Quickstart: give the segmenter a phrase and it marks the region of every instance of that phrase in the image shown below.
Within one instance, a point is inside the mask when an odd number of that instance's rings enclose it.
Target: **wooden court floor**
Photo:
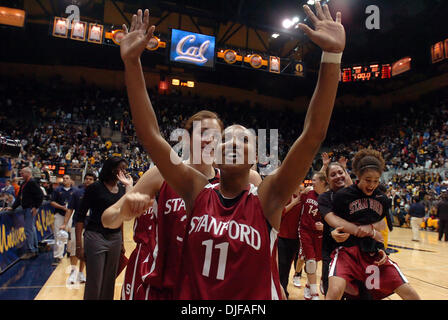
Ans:
[[[428,300],[448,300],[448,242],[438,241],[437,232],[424,231],[420,231],[420,242],[415,242],[411,241],[411,230],[406,228],[395,228],[389,235],[389,244],[399,252],[390,254],[391,259],[398,264],[401,270],[411,284],[423,299]],[[84,285],[67,285],[66,281],[69,275],[70,267],[68,258],[65,257],[49,278],[36,297],[35,300],[82,300],[83,296]],[[124,227],[125,233],[125,241],[126,255],[129,257],[136,244],[132,241],[132,231],[133,221],[125,223]],[[291,268],[290,281],[288,288],[290,300],[303,300],[303,290],[293,286],[292,281],[294,270],[295,269]],[[119,300],[125,271],[123,271],[117,279],[115,290],[115,299]],[[387,298],[394,300],[401,299],[395,294]],[[306,282],[306,276],[302,276],[302,287]],[[318,275],[320,280],[320,262],[318,268]]]

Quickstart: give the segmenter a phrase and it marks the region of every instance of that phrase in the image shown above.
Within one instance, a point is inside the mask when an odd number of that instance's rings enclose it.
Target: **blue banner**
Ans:
[[[0,215],[0,272],[6,269],[11,264],[18,260],[20,256],[23,252],[22,247],[24,246],[26,238],[24,226],[24,215],[17,212],[1,212]]]
[[[24,224],[24,210],[17,210],[15,211],[4,211],[0,212],[0,273],[1,273],[20,258],[24,251],[24,247],[26,239]],[[46,204],[39,208],[36,217],[36,222],[37,238],[39,242],[47,238],[53,234],[52,228],[54,220],[54,208],[47,204]]]
[[[215,60],[215,37],[201,34],[174,29],[172,29],[170,55],[170,61],[175,62],[180,62],[205,67],[213,68]]]
[[[54,207],[48,204],[45,204],[38,209],[38,212],[36,218],[36,222],[37,238],[39,242],[47,238],[53,234],[54,213],[55,211]]]

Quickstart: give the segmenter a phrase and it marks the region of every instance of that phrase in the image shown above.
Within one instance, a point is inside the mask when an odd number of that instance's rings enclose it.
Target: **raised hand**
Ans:
[[[324,152],[323,154],[322,152],[321,159],[322,157],[323,166],[329,167],[327,166],[330,164],[330,160],[331,160],[328,154],[329,153]]]
[[[345,30],[341,22],[341,13],[337,11],[336,17],[336,21],[333,20],[327,4],[324,4],[322,8],[319,1],[315,1],[315,4],[317,16],[311,10],[308,5],[304,5],[305,12],[316,29],[314,30],[304,24],[299,24],[299,28],[317,45],[324,51],[334,53],[340,53],[344,50],[346,41]]]
[[[338,161],[338,163],[342,165],[345,170],[347,167],[347,165],[348,159],[343,156],[341,156]]]
[[[118,180],[124,185],[127,187],[132,187],[133,185],[133,180],[130,174],[125,175],[125,173],[123,171],[119,171],[119,173],[117,175]]]
[[[131,25],[129,31],[125,24],[123,28],[125,36],[123,38],[120,43],[120,51],[122,59],[125,62],[138,60],[147,45],[149,41],[153,36],[153,33],[155,29],[155,26],[149,26],[149,11],[150,10],[146,9],[143,14],[141,9],[138,9],[137,15],[133,14]]]
[[[307,194],[314,189],[313,188],[312,186],[309,186],[305,188],[301,194]]]

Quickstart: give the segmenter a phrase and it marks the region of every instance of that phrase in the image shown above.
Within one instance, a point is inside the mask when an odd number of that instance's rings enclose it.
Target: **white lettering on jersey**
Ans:
[[[211,233],[218,236],[222,236],[226,230],[229,237],[234,240],[239,240],[239,241],[247,244],[252,247],[256,250],[259,250],[261,246],[261,237],[259,232],[254,228],[245,224],[241,224],[233,220],[226,222],[221,221],[218,223],[216,219],[208,215],[204,215],[200,217],[194,217],[191,219],[189,233],[190,234],[194,232],[202,232]]]
[[[165,207],[164,214],[169,214],[171,213],[180,211],[183,207],[184,210],[186,210],[185,203],[183,199],[181,198],[177,198],[173,199],[170,199],[166,201]]]
[[[310,204],[314,206],[318,207],[318,203],[315,199],[309,198],[306,200],[307,205],[308,204]]]
[[[374,211],[378,214],[381,215],[383,211],[383,207],[381,203],[381,202],[371,198],[363,198],[354,201],[349,204],[350,214],[354,214],[358,211],[364,210],[369,208]]]
[[[151,220],[152,219],[154,215],[153,211],[153,207],[150,207],[150,208],[146,210],[143,214],[143,216],[148,215],[150,215]]]

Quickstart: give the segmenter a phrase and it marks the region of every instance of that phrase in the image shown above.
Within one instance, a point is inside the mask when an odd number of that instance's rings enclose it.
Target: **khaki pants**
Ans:
[[[54,216],[54,233],[55,243],[53,247],[53,254],[54,258],[57,258],[62,259],[64,254],[65,245],[63,241],[58,237],[58,232],[60,228],[64,223],[65,217],[62,215],[58,213],[57,212]]]
[[[413,236],[412,240],[420,240],[419,232],[420,226],[422,222],[423,218],[411,217],[410,222],[411,227],[412,231],[412,236]]]

